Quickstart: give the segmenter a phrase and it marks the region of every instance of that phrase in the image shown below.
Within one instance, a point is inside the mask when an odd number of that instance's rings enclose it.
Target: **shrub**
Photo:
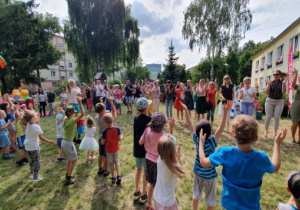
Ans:
[[[108,82],[108,86],[109,84],[110,88],[112,88],[112,85],[118,84],[120,89],[122,90],[122,84],[121,79],[117,78],[113,78],[115,79],[110,79]]]

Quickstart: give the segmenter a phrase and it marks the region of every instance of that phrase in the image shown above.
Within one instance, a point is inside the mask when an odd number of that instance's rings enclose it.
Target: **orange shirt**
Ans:
[[[207,89],[206,92],[206,100],[207,102],[210,101],[213,107],[216,107],[216,91],[215,89],[211,90],[212,89]]]

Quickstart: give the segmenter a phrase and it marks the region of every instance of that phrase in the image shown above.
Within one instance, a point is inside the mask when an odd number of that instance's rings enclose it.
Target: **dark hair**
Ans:
[[[43,89],[42,88],[38,88],[38,94],[44,94]]]
[[[200,134],[201,129],[203,129],[203,135],[206,134],[206,140],[211,134],[211,127],[210,123],[206,120],[201,120],[197,123],[196,128],[196,134],[198,138],[199,136],[199,132]]]
[[[99,114],[100,113],[104,110],[105,110],[105,105],[102,103],[97,103],[95,107],[95,112]]]
[[[72,106],[68,106],[65,112],[65,114],[68,118],[69,117],[75,113],[74,107]]]
[[[274,71],[277,72],[278,72],[281,76],[283,79],[287,77],[288,75],[288,74],[283,72],[279,70]]]
[[[6,111],[8,104],[9,103],[4,102],[6,103],[1,103],[0,105],[0,109],[6,112]]]

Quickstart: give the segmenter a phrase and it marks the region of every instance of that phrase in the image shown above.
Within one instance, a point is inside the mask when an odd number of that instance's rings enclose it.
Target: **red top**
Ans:
[[[105,149],[107,153],[115,153],[119,151],[119,136],[121,133],[119,127],[115,127],[117,126],[111,128],[107,128],[103,131],[102,138],[105,139]]]
[[[212,89],[207,89],[206,92],[206,96],[207,94],[206,98],[207,102],[210,101],[213,107],[216,107],[216,91],[215,89],[211,90]]]

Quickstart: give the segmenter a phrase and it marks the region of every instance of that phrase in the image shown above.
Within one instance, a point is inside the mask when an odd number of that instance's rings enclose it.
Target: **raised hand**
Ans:
[[[281,132],[275,137],[275,142],[279,144],[283,143],[282,142],[285,138],[287,134],[287,129],[285,128],[283,128]]]
[[[199,133],[199,140],[200,138],[199,145],[200,143],[200,142],[204,144],[204,143],[206,139],[206,134],[207,136],[206,132],[203,136],[203,129],[201,129]]]
[[[226,104],[223,104],[223,111],[226,112],[230,111],[232,107],[233,103],[232,101],[228,100]]]

